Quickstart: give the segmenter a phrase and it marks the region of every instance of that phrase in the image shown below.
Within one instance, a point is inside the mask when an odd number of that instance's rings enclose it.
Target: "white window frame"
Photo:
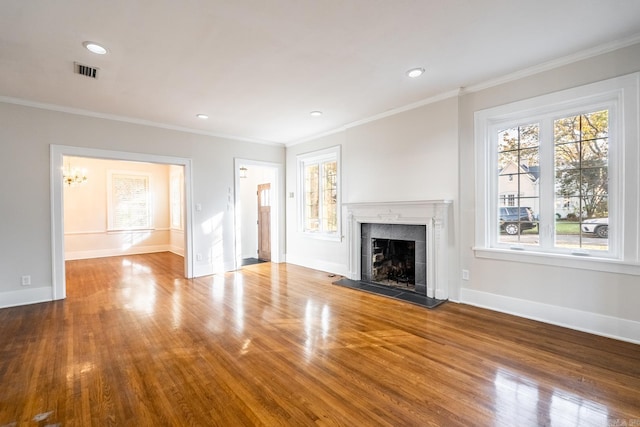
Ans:
[[[107,170],[107,227],[108,231],[115,231],[148,230],[153,229],[153,221],[152,198],[151,199],[152,190],[151,175],[147,173],[132,171]],[[124,228],[116,225],[114,201],[113,198],[113,183],[114,177],[119,177],[137,178],[146,180],[147,190],[146,198],[147,214],[147,224],[139,227],[128,227]]]
[[[298,187],[299,200],[298,205],[298,229],[303,235],[319,239],[328,240],[341,240],[341,166],[340,145],[304,154],[297,155]],[[305,183],[304,170],[307,165],[316,163],[321,164],[325,162],[335,160],[337,164],[336,189],[337,193],[336,198],[337,202],[336,211],[337,230],[334,232],[327,232],[321,229],[320,231],[310,231],[305,229]],[[320,224],[323,224],[322,218],[320,218]],[[319,191],[322,195],[323,188]],[[324,180],[320,180],[321,185]]]
[[[475,112],[476,204],[476,219],[475,254],[479,257],[572,267],[594,270],[640,274],[640,243],[638,222],[640,218],[640,178],[637,165],[639,161],[638,108],[638,93],[640,73],[628,75]],[[553,165],[553,135],[548,134],[549,126],[542,123],[559,118],[604,109],[609,109],[609,251],[574,250],[554,247],[553,240],[554,207],[553,174],[541,170],[540,218],[546,221],[540,229],[540,246],[499,243],[497,208],[498,202],[497,148],[497,130],[540,121],[540,149],[541,167],[546,161]]]

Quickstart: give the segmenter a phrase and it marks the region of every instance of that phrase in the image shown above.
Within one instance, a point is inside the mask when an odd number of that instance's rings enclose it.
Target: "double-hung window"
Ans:
[[[151,207],[150,176],[147,174],[132,172],[128,172],[108,171],[108,188],[107,192],[108,206],[108,230],[129,230],[150,229],[152,226]]]
[[[299,227],[301,231],[307,234],[323,238],[338,239],[340,234],[340,206],[339,187],[340,151],[338,146],[297,156],[299,180],[299,194],[301,194],[299,210]]]
[[[477,112],[475,116],[476,179],[478,183],[476,194],[476,248],[484,257],[507,251],[533,255],[547,254],[569,257],[638,262],[639,247],[624,243],[630,232],[638,237],[637,208],[639,189],[638,171],[628,168],[638,156],[637,109],[638,73]]]

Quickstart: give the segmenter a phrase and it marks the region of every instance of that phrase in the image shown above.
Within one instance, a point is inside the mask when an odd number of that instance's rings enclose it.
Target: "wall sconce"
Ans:
[[[248,169],[244,166],[241,166],[239,170],[239,177],[242,178],[247,178],[247,173]]]

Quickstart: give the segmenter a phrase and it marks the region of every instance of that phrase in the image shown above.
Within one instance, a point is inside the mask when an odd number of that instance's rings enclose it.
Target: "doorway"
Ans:
[[[257,188],[258,204],[257,202],[258,214],[257,226],[258,230],[258,259],[262,261],[271,261],[271,246],[270,242],[271,238],[271,204],[270,183],[265,184],[259,184]]]
[[[236,247],[236,268],[247,265],[268,261],[278,263],[280,259],[279,230],[283,229],[280,223],[279,212],[285,212],[281,206],[282,200],[279,194],[279,183],[283,181],[283,168],[280,164],[235,158],[236,190],[235,195]]]
[[[191,197],[191,159],[145,154],[56,145],[51,145],[50,149],[51,157],[51,165],[50,169],[51,179],[52,251],[53,285],[53,299],[66,299],[64,212],[64,186],[62,169],[66,166],[64,162],[65,157],[78,157],[92,159],[100,159],[121,161],[140,162],[173,165],[183,168],[183,178],[184,239],[184,271],[187,278],[193,277],[192,246]]]

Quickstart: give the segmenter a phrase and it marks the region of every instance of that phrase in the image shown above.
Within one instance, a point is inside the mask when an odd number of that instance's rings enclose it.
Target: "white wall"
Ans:
[[[65,157],[65,165],[86,170],[88,181],[79,185],[64,186],[64,208],[65,260],[139,253],[145,253],[171,250],[169,203],[169,165],[108,160],[89,158]],[[152,228],[147,230],[133,231],[108,231],[107,180],[109,171],[120,171],[144,173],[150,175],[149,190],[152,195]]]
[[[640,70],[640,45],[636,45],[497,86],[464,95],[460,100],[460,223],[460,267],[470,270],[470,280],[462,283],[461,297],[462,301],[545,321],[640,343],[640,311],[637,306],[640,299],[640,276],[590,271],[571,268],[477,258],[473,252],[475,228],[474,127],[474,115],[475,111],[626,74]],[[638,144],[638,139],[626,143]],[[637,240],[639,236],[626,236]]]
[[[302,235],[298,230],[297,213],[300,194],[297,189],[296,162],[297,155],[337,145],[341,145],[342,191],[342,203],[382,201],[407,201],[444,199],[453,200],[455,213],[458,189],[457,98],[454,97],[399,114],[355,127],[312,141],[292,146],[287,148],[287,194],[294,192],[294,198],[287,198],[287,261],[342,275],[348,275],[348,251],[347,242],[344,238],[339,242],[319,240]],[[449,236],[451,247],[450,271],[457,271],[455,243],[455,233]],[[343,217],[342,236],[346,235],[345,222]]]
[[[284,148],[202,135],[5,103],[0,103],[0,139],[2,146],[0,165],[0,210],[2,214],[0,225],[0,307],[52,299],[52,258],[49,153],[51,144],[179,157],[192,159],[192,203],[200,205],[202,210],[193,210],[193,252],[203,254],[203,260],[194,262],[194,274],[200,276],[234,268],[234,254],[233,203],[228,196],[234,189],[234,157],[242,157],[283,164],[284,160]],[[32,285],[24,288],[20,284],[22,275],[31,275]]]

